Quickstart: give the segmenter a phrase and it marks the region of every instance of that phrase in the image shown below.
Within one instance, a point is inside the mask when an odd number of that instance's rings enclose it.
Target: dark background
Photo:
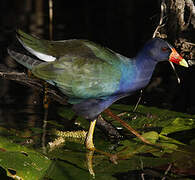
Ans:
[[[146,41],[152,37],[153,33],[159,22],[160,12],[160,1],[154,0],[147,1],[135,0],[124,0],[120,1],[114,0],[95,1],[85,0],[80,1],[72,0],[73,1],[55,0],[53,6],[54,15],[53,20],[53,39],[56,40],[76,38],[88,39],[107,47],[119,53],[128,57],[134,57],[136,54]],[[48,1],[36,0],[0,0],[0,47],[1,45],[0,56],[1,62],[9,66],[16,68],[19,67],[7,57],[7,52],[6,48],[13,42],[15,29],[20,28],[26,32],[33,34],[46,39],[49,39],[49,24]],[[141,103],[142,104],[191,113],[195,113],[194,93],[193,78],[194,71],[193,67],[186,69],[182,67],[175,67],[181,80],[181,84],[178,84],[174,73],[169,64],[166,62],[158,65],[154,73],[151,83],[145,90]],[[2,93],[1,91],[1,102],[6,103],[5,96],[10,93],[13,94],[21,95],[21,88],[23,92],[26,88],[14,83],[4,83],[3,86],[7,86],[7,90]],[[140,94],[139,93],[122,101],[124,103],[135,104]],[[15,89],[13,93],[13,88]]]

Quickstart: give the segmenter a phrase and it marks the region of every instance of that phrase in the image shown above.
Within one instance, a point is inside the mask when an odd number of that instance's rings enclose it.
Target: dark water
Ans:
[[[51,101],[48,110],[47,122],[44,121],[45,112],[42,101],[43,96],[38,92],[31,89],[10,81],[2,81],[2,84],[8,85],[1,97],[0,112],[0,164],[3,178],[7,178],[5,170],[13,177],[16,175],[25,179],[34,179],[38,178],[43,179],[101,179],[121,180],[132,179],[194,179],[194,174],[195,160],[193,151],[194,147],[193,142],[193,129],[190,130],[189,124],[194,125],[194,116],[176,113],[163,112],[167,110],[158,111],[155,109],[146,109],[147,112],[140,106],[137,113],[130,111],[128,116],[123,118],[128,122],[133,119],[135,120],[130,124],[137,129],[142,128],[142,132],[149,132],[149,137],[155,139],[156,133],[153,131],[160,132],[167,123],[165,119],[183,118],[185,122],[183,127],[180,127],[182,131],[173,133],[170,136],[172,140],[167,140],[162,138],[159,142],[162,146],[163,142],[168,147],[161,150],[155,147],[146,146],[142,143],[132,139],[132,135],[119,124],[111,120],[113,124],[121,129],[120,131],[125,137],[118,142],[112,141],[96,128],[95,135],[95,144],[98,151],[92,152],[86,150],[84,143],[84,138],[66,137],[60,139],[57,145],[52,144],[59,138],[54,131],[58,130],[64,132],[83,130],[87,131],[89,124],[86,120],[79,118],[74,120],[70,107],[62,106],[55,102]],[[112,110],[118,112],[126,112],[131,106],[122,105],[120,106],[114,106]],[[147,119],[153,123],[150,128]],[[185,140],[188,144],[184,146],[180,143],[185,143]],[[142,123],[146,124],[145,131],[144,127]],[[179,143],[172,141],[175,140],[180,141]],[[111,119],[105,116],[106,119]],[[157,126],[153,125],[157,123]]]

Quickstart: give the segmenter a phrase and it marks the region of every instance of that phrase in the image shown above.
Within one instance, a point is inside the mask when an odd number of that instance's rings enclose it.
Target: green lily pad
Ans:
[[[178,118],[173,119],[171,123],[167,126],[164,127],[161,132],[162,135],[167,135],[174,132],[189,130],[195,128],[195,119],[191,119],[190,117],[190,119],[182,118],[176,117]]]
[[[45,156],[35,151],[22,146],[16,144],[12,142],[12,141],[2,137],[0,137],[0,166],[6,170],[7,171],[7,175],[16,179],[26,179],[30,180],[36,179],[33,177],[37,177],[37,179],[39,179],[45,175],[46,171],[50,165],[51,161]]]

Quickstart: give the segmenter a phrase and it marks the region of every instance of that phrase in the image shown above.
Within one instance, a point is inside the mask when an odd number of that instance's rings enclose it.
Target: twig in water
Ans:
[[[171,169],[172,165],[172,163],[170,163],[164,174],[164,177],[161,179],[164,180],[166,179],[166,176]]]
[[[143,94],[143,90],[140,90],[140,95],[136,104],[133,110],[134,113],[136,111],[141,100]]]
[[[48,108],[44,108],[45,111],[44,112],[43,127],[42,141],[42,145],[43,153],[46,154],[46,132],[47,124],[48,112]]]
[[[141,174],[141,179],[144,180],[145,180],[144,175],[146,174],[142,173]]]

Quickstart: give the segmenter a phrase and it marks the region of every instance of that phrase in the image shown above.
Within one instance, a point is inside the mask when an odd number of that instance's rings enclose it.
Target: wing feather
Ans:
[[[117,91],[119,87],[120,77],[121,79],[121,73],[120,69],[98,58],[89,58],[71,57],[73,58],[67,57],[63,57],[57,61],[51,62],[47,64],[41,64],[33,68],[32,72],[36,76],[42,79],[46,80],[50,80],[54,82],[63,92],[65,94],[71,97],[76,98],[94,98],[106,96],[110,95]]]

